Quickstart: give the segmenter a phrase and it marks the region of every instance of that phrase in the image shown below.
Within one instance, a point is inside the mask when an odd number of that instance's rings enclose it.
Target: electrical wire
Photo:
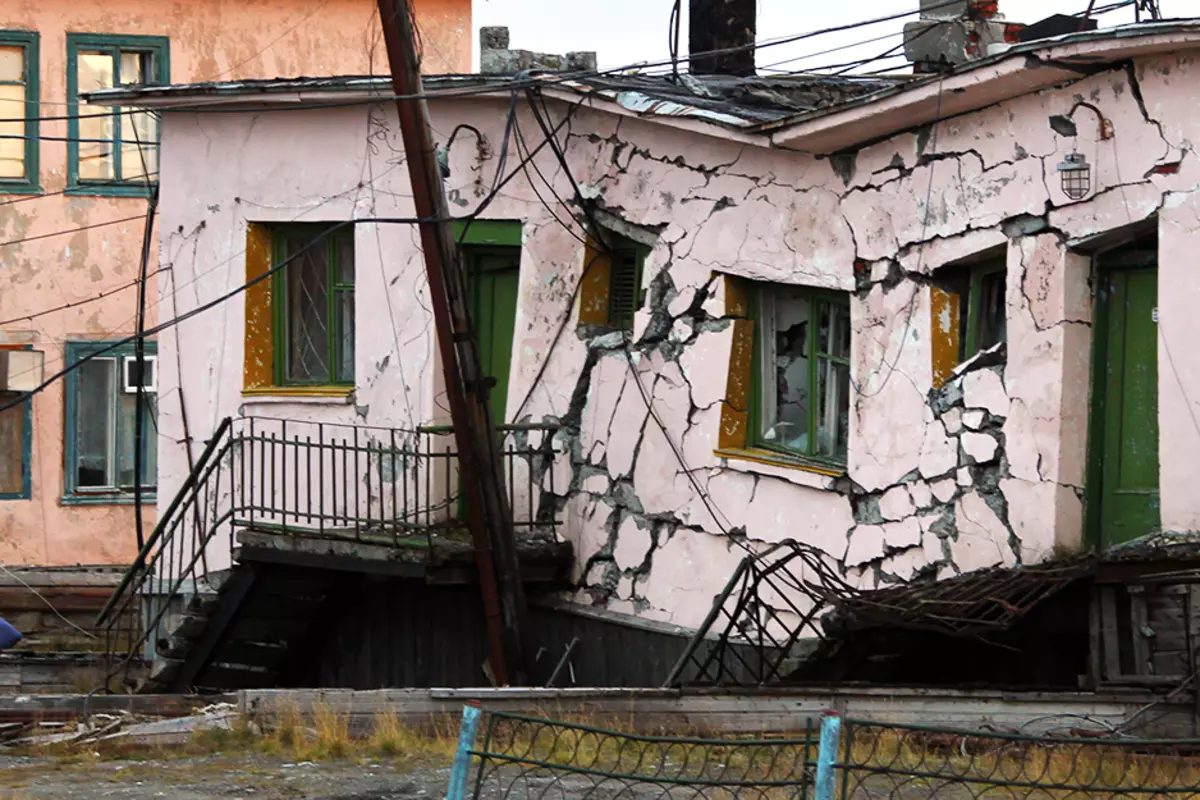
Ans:
[[[629,349],[629,342],[623,339],[622,344],[627,363],[650,416],[656,424],[691,485],[718,527],[724,535],[752,556],[758,557],[753,549],[739,537],[732,537],[727,523],[730,518],[717,508],[708,493],[700,484],[682,452],[670,436],[669,430],[654,406],[653,399],[644,386]],[[551,144],[552,149],[572,187],[576,201],[580,205],[589,224],[592,237],[608,252],[612,250],[579,185],[572,173],[564,150],[560,148],[556,139],[530,93],[529,100],[533,116]],[[552,350],[547,352],[538,375],[544,375],[544,366],[549,363]],[[537,378],[530,389],[530,396],[537,384]],[[544,107],[548,116],[548,108]]]
[[[383,91],[366,98],[334,102],[289,104],[285,106],[251,107],[228,107],[228,98],[219,98],[206,102],[194,100],[172,104],[166,103],[140,107],[161,111],[204,111],[208,113],[262,113],[266,111],[302,111],[391,102],[398,100],[452,98],[486,95],[550,86],[591,77],[624,74],[637,69],[649,74],[648,70],[673,67],[673,60],[663,60],[633,63],[613,68],[532,75],[468,87],[437,89],[404,95]],[[762,50],[826,35],[902,19],[920,13],[920,8],[747,44],[679,55],[675,62],[688,63],[696,59],[742,52],[748,50]],[[168,87],[146,87],[121,94],[111,89],[109,96],[91,92],[89,103],[92,97],[114,103],[131,99],[153,97],[152,91]],[[962,0],[947,0],[924,8],[928,11],[957,5]],[[380,85],[384,84],[387,78],[379,76]],[[246,97],[237,98],[246,103]]]
[[[263,281],[280,270],[330,235],[348,225],[363,223],[412,225],[426,223],[465,222],[476,219],[489,205],[502,188],[522,172],[525,162],[521,162],[507,176],[495,183],[492,191],[470,215],[445,219],[435,219],[374,217],[353,219],[335,223],[317,235],[298,251],[253,279],[214,299],[145,331],[144,335],[153,336],[221,304]],[[93,351],[57,372],[17,400],[0,407],[0,412],[20,404],[80,367],[89,361],[130,343],[136,339],[136,334],[108,344],[104,347]],[[581,105],[582,101],[571,105],[568,113],[554,129],[554,134],[568,123],[572,115]],[[530,161],[548,144],[549,139],[536,146],[529,156]]]
[[[86,630],[65,617],[43,594],[24,580],[18,575],[3,564],[0,564],[0,569],[27,589],[37,597],[63,622],[88,637],[94,640],[98,640],[98,637],[93,633]]]
[[[141,215],[122,218],[65,229],[47,233],[0,242],[0,247],[3,247],[56,237],[93,229],[111,226],[142,219]]]

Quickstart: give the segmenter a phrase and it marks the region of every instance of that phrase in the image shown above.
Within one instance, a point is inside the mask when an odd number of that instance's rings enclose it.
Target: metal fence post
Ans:
[[[480,707],[476,704],[464,705],[458,742],[447,792],[446,800],[465,800],[471,761],[471,753],[476,741],[481,713]]]
[[[822,716],[818,752],[815,781],[815,800],[834,800],[836,792],[836,765],[841,733],[841,717],[835,712],[828,712]]]

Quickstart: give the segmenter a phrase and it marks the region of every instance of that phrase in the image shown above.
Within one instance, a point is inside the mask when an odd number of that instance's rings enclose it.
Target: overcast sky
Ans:
[[[610,68],[645,61],[656,61],[668,58],[668,22],[674,0],[473,0],[477,67],[479,26],[502,25],[510,27],[512,47],[542,52],[597,51],[601,68]],[[817,37],[804,41],[760,48],[758,58],[759,71],[809,69],[877,56],[900,43],[903,24],[916,16]],[[758,39],[762,41],[899,13],[920,3],[912,0],[759,0]],[[1008,20],[1032,23],[1054,13],[1078,13],[1087,8],[1088,0],[1000,0],[1001,11]],[[1200,12],[1200,0],[1159,0],[1164,17],[1182,17]],[[1134,21],[1133,8],[1123,8],[1099,17],[1102,27]],[[901,59],[874,64],[870,69],[903,64]],[[686,21],[683,28],[682,49],[687,52]],[[857,46],[822,54],[826,50],[862,43]],[[1113,0],[1097,0],[1097,6],[1111,5]]]

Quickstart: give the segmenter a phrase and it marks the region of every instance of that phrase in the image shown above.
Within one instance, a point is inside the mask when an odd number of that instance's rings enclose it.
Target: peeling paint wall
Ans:
[[[586,259],[578,206],[553,204],[574,232],[561,227],[540,199],[552,194],[532,171],[508,184],[485,216],[524,222],[521,280],[506,416],[513,421],[558,420],[571,458],[558,466],[567,537],[575,544],[579,600],[685,625],[698,625],[742,555],[791,538],[819,546],[861,587],[1035,560],[1082,546],[1091,346],[1091,261],[1066,243],[1159,216],[1161,247],[1160,409],[1163,526],[1196,529],[1200,499],[1187,483],[1200,427],[1193,424],[1200,374],[1187,345],[1197,334],[1188,269],[1200,222],[1195,196],[1200,170],[1188,136],[1200,66],[1185,54],[1138,63],[892,138],[837,161],[746,145],[587,108],[576,110],[565,139],[568,161],[583,192],[628,223],[659,232],[643,272],[647,297],[629,338],[577,327],[572,295]],[[354,108],[295,114],[168,116],[164,170],[178,190],[164,195],[162,251],[180,278],[197,282],[195,303],[238,285],[246,223],[298,219],[321,221],[413,214],[393,110]],[[849,464],[844,477],[717,454],[737,316],[726,305],[726,276],[837,290],[849,294],[852,330]],[[197,402],[192,421],[210,429],[225,414],[263,414],[401,426],[445,419],[416,233],[406,226],[361,224],[356,227],[358,281],[356,387],[353,405],[241,396],[243,307],[231,302],[178,328],[179,345],[191,367],[182,382]],[[998,247],[1005,255],[1007,344],[935,387],[930,293],[937,269]],[[430,110],[441,141],[461,122],[482,130],[487,147],[459,139],[451,155],[450,198],[456,213],[470,213],[492,184],[506,101],[435,101]],[[1093,193],[1080,203],[1063,196],[1054,166],[1076,147],[1093,163]],[[185,473],[177,409],[163,402],[161,482],[176,487]],[[535,162],[559,198],[572,198],[573,187],[547,148]],[[1075,113],[1078,141],[1056,135],[1047,120]],[[1084,101],[1101,110],[1116,135],[1105,140]],[[519,122],[531,145],[537,128],[522,101]],[[215,166],[201,156],[219,149],[229,156]],[[163,377],[178,380],[168,357]],[[551,103],[556,120],[567,108]]]
[[[40,116],[40,182],[44,196],[6,196],[0,204],[0,321],[0,343],[30,344],[44,352],[47,378],[62,369],[65,340],[120,339],[134,332],[136,292],[131,285],[138,275],[146,199],[65,195],[67,158],[66,32],[170,36],[170,78],[176,82],[339,73],[386,72],[386,60],[373,0],[335,0],[323,3],[282,0],[242,3],[233,0],[159,1],[112,0],[101,3],[9,3],[0,15],[0,29],[37,31],[40,35]],[[59,380],[33,399],[32,498],[27,500],[0,500],[0,563],[41,565],[125,563],[136,555],[133,508],[129,506],[64,506],[64,386]],[[428,69],[440,72],[469,71],[471,59],[470,0],[417,0]],[[169,258],[150,262],[149,323],[172,316],[195,299],[197,288],[171,276]],[[71,307],[25,321],[17,317],[64,306]],[[215,162],[225,158],[221,150],[209,150],[203,157]],[[177,383],[162,383],[163,399],[177,391]],[[126,217],[131,221],[84,230]],[[165,446],[181,448],[182,434]]]

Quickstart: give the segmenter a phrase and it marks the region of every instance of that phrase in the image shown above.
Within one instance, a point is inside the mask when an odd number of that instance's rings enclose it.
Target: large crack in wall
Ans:
[[[1190,142],[1170,143],[1168,126],[1149,115],[1144,76],[1132,68],[1112,71],[943,123],[935,138],[927,127],[837,159],[797,158],[789,173],[777,153],[694,142],[643,124],[619,120],[604,131],[570,131],[568,152],[588,199],[631,224],[660,230],[648,274],[647,301],[632,334],[581,329],[576,333],[585,355],[574,372],[568,407],[546,415],[563,423],[559,446],[570,454],[570,487],[554,499],[570,520],[581,600],[694,625],[742,556],[787,538],[814,540],[862,587],[1036,561],[1063,547],[1078,546],[1082,515],[1082,447],[1088,364],[1067,363],[1090,344],[1090,288],[1087,262],[1074,263],[1065,242],[1148,218],[1172,191],[1190,190],[1198,182],[1189,171],[1158,167],[1193,162]],[[838,289],[852,294],[855,396],[849,468],[842,479],[715,457],[714,453],[734,318],[724,307],[721,274]],[[996,246],[1006,249],[1008,342],[975,357],[939,389],[930,388],[929,277],[944,265]],[[1070,149],[1087,150],[1095,167],[1095,191],[1082,202],[1070,201],[1056,184],[1055,163]],[[1055,115],[1072,117],[1081,132],[1067,141],[1048,122]],[[1095,108],[1117,133],[1105,139]]]

